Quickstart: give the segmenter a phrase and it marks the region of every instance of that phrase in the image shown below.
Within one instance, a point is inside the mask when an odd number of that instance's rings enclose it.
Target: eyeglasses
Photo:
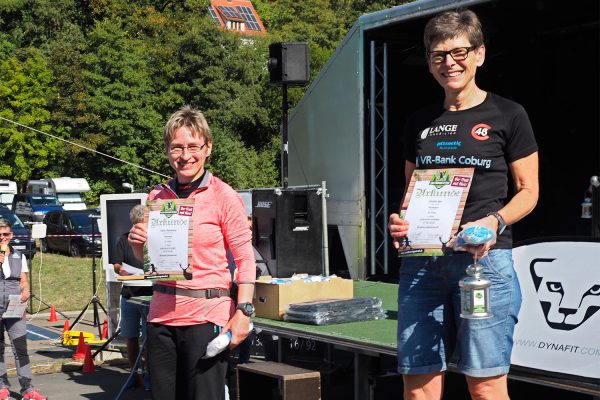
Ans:
[[[10,237],[12,234],[12,232],[2,232],[1,234],[0,232],[0,236],[5,237]]]
[[[477,46],[471,46],[467,47],[460,47],[452,49],[448,51],[431,51],[426,54],[430,62],[434,64],[440,64],[446,60],[447,55],[449,55],[456,61],[461,61],[467,59],[469,52],[477,48]]]
[[[204,145],[198,146],[200,145],[181,146],[177,145],[173,146],[170,146],[170,151],[169,149],[170,154],[175,155],[179,155],[183,154],[184,150],[187,149],[189,153],[194,154],[198,153],[208,144],[206,143],[202,144]]]

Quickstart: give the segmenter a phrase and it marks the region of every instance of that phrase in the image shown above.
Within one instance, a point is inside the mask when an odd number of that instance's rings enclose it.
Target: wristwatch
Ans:
[[[253,317],[255,314],[255,308],[252,303],[248,302],[244,302],[246,303],[241,303],[237,305],[236,309],[237,309],[241,310],[244,315],[249,317]]]
[[[497,235],[500,236],[504,231],[506,227],[506,223],[503,217],[497,212],[491,212],[486,215],[487,216],[492,216],[496,218],[498,222],[498,224]]]

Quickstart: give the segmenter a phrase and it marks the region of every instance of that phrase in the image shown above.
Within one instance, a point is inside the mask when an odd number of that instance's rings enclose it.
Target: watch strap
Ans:
[[[492,216],[496,218],[498,222],[497,234],[498,236],[502,234],[507,226],[505,221],[503,217],[497,212],[491,212],[486,215],[488,216]]]

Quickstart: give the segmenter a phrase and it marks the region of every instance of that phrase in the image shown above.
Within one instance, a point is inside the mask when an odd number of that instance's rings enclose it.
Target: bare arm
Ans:
[[[498,211],[508,226],[520,220],[530,213],[536,205],[539,197],[538,162],[538,153],[536,152],[530,155],[510,163],[509,168],[515,184],[515,191],[516,193],[504,207]],[[463,228],[473,225],[477,225],[486,227],[494,232],[497,232],[498,226],[498,221],[494,216],[489,216],[463,225]],[[482,246],[479,246],[471,252],[477,257],[486,257],[488,250],[495,244],[495,240]]]
[[[29,285],[28,274],[24,272],[22,272],[20,276],[20,287],[21,295],[20,299],[21,303],[24,303],[29,299],[30,295]]]

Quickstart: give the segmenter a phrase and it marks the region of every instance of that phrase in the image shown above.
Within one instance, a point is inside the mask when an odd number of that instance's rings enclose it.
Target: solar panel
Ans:
[[[254,15],[254,14],[250,8],[245,6],[237,6],[237,9],[242,16],[246,22],[246,25],[250,31],[251,30],[260,31],[260,26],[257,22],[257,20]]]
[[[238,12],[233,9],[233,7],[225,6],[218,6],[219,10],[227,17],[237,19],[244,19]]]
[[[216,21],[219,26],[223,26],[221,24],[221,22],[218,17],[216,12],[212,6],[213,5],[210,5],[208,6],[209,12],[212,18]]]

